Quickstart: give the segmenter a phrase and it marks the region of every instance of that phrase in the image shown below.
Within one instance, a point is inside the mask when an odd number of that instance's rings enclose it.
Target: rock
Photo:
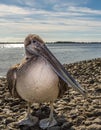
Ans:
[[[96,124],[97,124],[101,125],[101,119],[100,118],[96,118],[93,122]]]
[[[68,130],[73,124],[70,122],[65,122],[61,127],[62,130]]]
[[[79,125],[83,124],[83,122],[85,118],[82,116],[78,116],[76,120],[76,124]]]
[[[85,121],[85,125],[88,126],[92,124],[92,121],[87,121],[89,120]]]
[[[1,115],[0,116],[0,122],[5,118],[7,117],[3,115],[3,114]]]
[[[19,128],[21,129],[19,130],[33,130],[27,126],[23,126]],[[34,130],[34,128],[32,129]]]
[[[8,124],[14,121],[15,120],[11,117],[8,117],[6,120],[6,124]]]
[[[101,130],[101,125],[93,124],[89,126],[88,126],[87,130]]]
[[[58,120],[57,121],[59,126],[63,125],[64,122],[68,122],[67,121],[64,117],[60,117],[56,119]]]
[[[84,113],[89,117],[96,116],[100,116],[101,114],[101,110],[99,109],[94,109],[93,111],[89,112],[88,111]]]
[[[74,129],[76,128],[72,127],[67,130],[76,130]]]
[[[100,110],[96,109],[93,111],[94,113],[93,112],[94,116],[101,116],[101,108]]]
[[[2,124],[0,124],[0,130],[4,130],[5,128],[6,127]]]
[[[3,111],[0,107],[0,113],[3,112]]]
[[[80,125],[79,130],[86,130],[85,126],[81,126]]]
[[[58,126],[53,126],[55,127],[50,127],[46,129],[48,130],[60,130],[62,129]]]

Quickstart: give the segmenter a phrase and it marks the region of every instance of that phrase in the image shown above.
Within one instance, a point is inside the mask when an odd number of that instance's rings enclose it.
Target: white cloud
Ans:
[[[71,6],[71,8],[70,6],[68,10],[70,11],[82,13],[89,14],[101,15],[101,10],[95,10],[85,7],[77,7]]]
[[[41,35],[45,37],[45,39],[50,41],[52,40],[49,38],[54,38],[52,41],[55,40],[59,40],[59,38],[61,38],[60,41],[63,38],[68,40],[69,38],[76,40],[87,40],[101,39],[100,35],[101,33],[101,25],[100,18],[96,19],[96,15],[101,15],[101,10],[94,10],[86,7],[82,7],[78,5],[80,4],[72,1],[74,0],[71,0],[71,2],[63,3],[57,6],[58,5],[54,4],[58,7],[53,6],[56,8],[56,11],[51,10],[39,9],[33,7],[33,8],[20,7],[12,5],[8,6],[8,5],[1,4],[0,7],[0,31],[1,29],[0,36],[0,40],[3,41],[1,40],[7,40],[7,39],[12,41],[14,38],[14,41],[23,41],[25,35],[29,33],[34,33],[43,34]],[[57,0],[53,1],[51,0],[48,1],[44,0],[44,4],[46,2],[53,3],[57,2]],[[26,4],[30,6],[30,5],[32,1],[35,2],[36,1],[31,0],[31,1],[27,1]],[[69,8],[62,8],[64,7],[68,6],[67,7]],[[82,0],[79,2],[83,2]],[[6,38],[4,39],[4,35]],[[90,37],[90,38],[88,37],[89,35]],[[61,7],[60,9],[58,8]],[[68,39],[66,38],[69,37]]]
[[[0,16],[3,16],[4,17],[8,15],[25,15],[30,14],[30,11],[22,8],[20,7],[14,6],[10,6],[2,4],[0,4]]]

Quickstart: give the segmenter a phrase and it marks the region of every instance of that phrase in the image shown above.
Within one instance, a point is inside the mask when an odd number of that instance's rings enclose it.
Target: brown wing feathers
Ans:
[[[13,97],[19,97],[19,96],[16,90],[16,82],[17,78],[16,80],[16,74],[18,67],[20,64],[18,64],[14,66],[8,70],[7,74],[7,78],[8,88],[10,92]]]
[[[68,91],[69,88],[67,84],[60,78],[59,79],[59,86],[58,84],[59,88],[59,95],[58,96],[59,98],[63,96],[66,91]]]

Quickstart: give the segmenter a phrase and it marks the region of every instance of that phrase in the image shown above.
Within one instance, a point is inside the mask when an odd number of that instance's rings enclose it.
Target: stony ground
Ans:
[[[70,88],[61,99],[57,100],[54,104],[55,111],[54,112],[55,117],[58,123],[57,126],[46,129],[49,130],[101,130],[101,59],[93,59],[95,60],[84,61],[72,64],[66,65],[65,63],[65,67],[75,79],[77,79],[80,84],[88,91],[88,98],[84,99],[79,93]],[[7,84],[7,82],[5,78],[1,78],[0,81],[0,130],[41,130],[41,128],[39,128],[38,124],[34,127],[30,127],[30,128],[22,126],[19,127],[18,124],[19,120],[23,119],[26,114],[26,111],[27,107],[26,102],[23,101],[18,99],[13,99],[10,95],[8,91]],[[48,117],[50,111],[49,108],[48,104],[43,104],[40,108],[38,104],[34,104],[32,107],[32,115],[38,116],[40,120],[41,119],[47,117]]]

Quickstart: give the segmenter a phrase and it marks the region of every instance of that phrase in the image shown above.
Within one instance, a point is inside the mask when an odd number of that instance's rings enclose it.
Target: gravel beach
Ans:
[[[57,121],[57,126],[52,127],[47,129],[48,130],[101,130],[101,59],[99,58],[100,59],[95,59],[87,61],[83,61],[71,64],[64,64],[65,67],[69,72],[88,92],[88,97],[89,98],[85,99],[81,95],[70,87],[63,97],[61,99],[57,99],[57,100],[54,104],[54,109],[55,107],[54,114]],[[41,130],[43,129],[39,128],[38,124],[34,127],[32,127],[28,128],[27,126],[18,126],[18,122],[25,117],[27,108],[27,105],[25,101],[18,99],[14,99],[11,97],[7,87],[7,83],[6,78],[0,78],[0,130]],[[32,107],[32,115],[35,115],[39,117],[39,121],[41,119],[49,116],[50,109],[48,104],[43,104],[40,108],[38,104],[33,104]]]

